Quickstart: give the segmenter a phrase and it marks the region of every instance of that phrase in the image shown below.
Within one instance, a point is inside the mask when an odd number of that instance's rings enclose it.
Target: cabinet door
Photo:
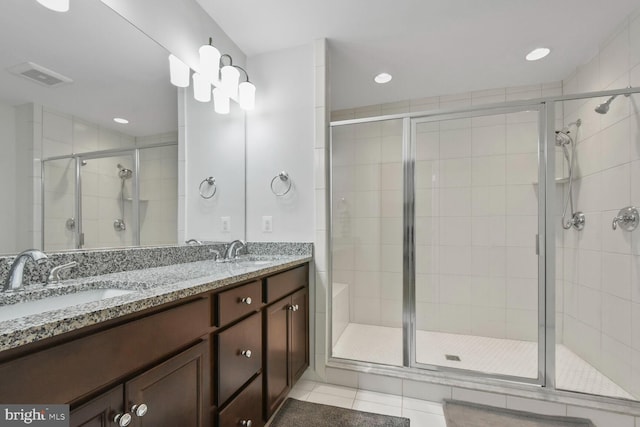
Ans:
[[[120,385],[108,391],[77,408],[71,411],[70,416],[70,427],[111,427],[117,425],[112,422],[117,413],[123,414],[123,386]]]
[[[267,307],[264,311],[265,333],[264,375],[265,387],[265,420],[270,418],[279,405],[286,396],[290,388],[288,365],[288,314],[291,303],[291,298],[284,298]]]
[[[207,341],[196,345],[138,376],[125,384],[125,397],[126,407],[134,419],[132,426],[161,427],[200,427],[208,425],[208,395],[206,391],[209,387],[208,351]],[[131,407],[143,404],[147,405],[147,412],[140,418]]]
[[[306,288],[294,293],[291,297],[291,304],[294,309],[290,311],[290,325],[289,329],[290,333],[290,385],[293,385],[304,372],[309,364],[308,324],[308,292]]]

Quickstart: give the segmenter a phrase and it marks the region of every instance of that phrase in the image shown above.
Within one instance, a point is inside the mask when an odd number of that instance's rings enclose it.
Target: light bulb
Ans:
[[[210,45],[204,45],[199,48],[199,52],[201,72],[205,77],[212,81],[217,80],[219,68],[220,59],[221,55],[219,51],[214,46]]]
[[[219,88],[214,88],[212,92],[213,93],[214,107],[215,112],[219,114],[228,114],[230,110],[230,100],[224,91]]]
[[[49,9],[58,12],[67,12],[69,9],[69,0],[37,0],[40,4]]]
[[[175,56],[171,54],[169,55],[170,69],[170,80],[172,84],[178,87],[188,87],[189,85],[190,68],[188,66]]]
[[[255,85],[248,81],[240,83],[239,88],[239,95],[238,95],[240,107],[244,110],[253,110],[255,106],[255,92],[256,90]]]
[[[220,71],[221,75],[221,83],[220,88],[225,92],[228,97],[232,98],[236,98],[238,95],[238,85],[240,74],[238,69],[231,65],[223,66]]]
[[[193,86],[194,93],[194,97],[197,101],[202,102],[210,102],[212,93],[211,89],[211,85],[208,79],[200,73],[193,73],[193,80],[194,88]]]

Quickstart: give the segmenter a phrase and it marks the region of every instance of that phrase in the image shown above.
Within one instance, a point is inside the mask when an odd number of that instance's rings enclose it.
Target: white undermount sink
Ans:
[[[75,292],[59,296],[50,297],[34,300],[26,301],[8,305],[0,306],[0,321],[5,321],[54,310],[58,310],[82,304],[125,295],[132,293],[134,291],[118,289],[107,288],[103,289],[95,289]]]

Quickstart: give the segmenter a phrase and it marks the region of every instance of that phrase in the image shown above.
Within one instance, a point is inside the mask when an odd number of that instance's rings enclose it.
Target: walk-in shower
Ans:
[[[145,244],[175,244],[177,240],[177,149],[176,143],[165,143],[138,148],[105,150],[44,159],[42,163],[42,215],[43,221],[42,246],[47,250],[58,250],[80,248],[118,247]]]
[[[457,110],[344,120],[331,123],[330,167],[331,233],[330,285],[331,293],[330,364],[366,370],[379,367],[386,372],[423,372],[426,377],[438,371],[438,383],[448,375],[492,385],[514,383],[640,401],[640,386],[632,379],[640,376],[640,353],[630,334],[634,264],[640,272],[640,259],[631,245],[627,228],[612,229],[611,221],[626,221],[619,210],[640,203],[633,198],[635,184],[629,164],[633,159],[607,153],[602,135],[625,136],[611,132],[594,107],[593,99],[624,94],[623,90],[471,107]],[[620,277],[625,272],[622,282],[607,277]]]

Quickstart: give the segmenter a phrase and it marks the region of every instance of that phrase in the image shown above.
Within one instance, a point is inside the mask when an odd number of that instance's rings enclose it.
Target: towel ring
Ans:
[[[199,192],[201,197],[205,199],[210,199],[215,195],[217,191],[217,187],[215,183],[215,178],[211,177],[207,177],[209,178],[206,178],[200,183],[199,188]],[[209,186],[213,186],[213,191],[209,196],[205,196],[205,194],[203,194],[203,186],[206,182]]]
[[[272,179],[270,184],[271,190],[278,197],[286,195],[291,189],[292,185],[292,181],[291,181],[287,172],[286,171],[282,171],[278,174]],[[288,183],[286,190],[282,192],[277,192],[274,188],[274,184],[278,178],[282,181],[286,183]]]

